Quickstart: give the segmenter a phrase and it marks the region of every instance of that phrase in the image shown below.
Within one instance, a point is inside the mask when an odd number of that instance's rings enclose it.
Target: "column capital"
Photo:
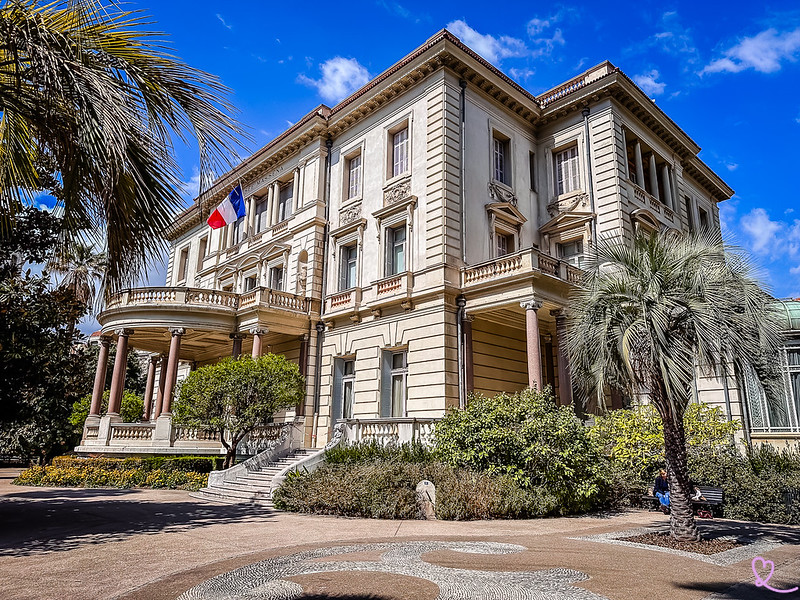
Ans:
[[[562,318],[566,318],[567,316],[567,312],[568,312],[566,308],[560,308],[552,310],[549,311],[550,315],[556,318],[557,320]]]
[[[114,339],[110,336],[106,335],[102,335],[99,339],[99,344],[107,348],[108,348],[113,340]]]
[[[133,334],[134,330],[133,329],[125,328],[121,328],[119,329],[115,329],[114,332],[118,337],[123,337],[121,336],[127,337]]]
[[[246,338],[247,334],[243,332],[233,332],[229,334],[229,338],[233,340],[241,340]]]
[[[521,301],[520,306],[527,311],[530,310],[537,310],[542,307],[542,301],[535,298],[530,299],[522,302]]]
[[[151,355],[149,358],[151,364],[156,365],[162,360],[162,355],[158,354],[154,355]]]
[[[249,329],[249,333],[255,336],[260,335],[264,335],[268,333],[269,333],[269,328],[265,326],[261,327],[253,327]]]
[[[185,334],[187,330],[183,327],[169,327],[168,330],[172,336],[181,336]]]

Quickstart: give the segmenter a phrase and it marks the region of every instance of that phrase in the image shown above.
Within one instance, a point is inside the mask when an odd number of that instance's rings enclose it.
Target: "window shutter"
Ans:
[[[391,417],[391,383],[392,351],[381,351],[381,376],[380,399],[380,417]]]

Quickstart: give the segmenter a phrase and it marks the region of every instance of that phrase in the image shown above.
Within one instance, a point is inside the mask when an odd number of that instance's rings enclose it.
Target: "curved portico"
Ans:
[[[257,288],[241,294],[211,289],[152,287],[125,290],[111,297],[98,319],[101,325],[101,345],[90,413],[87,419],[82,443],[78,450],[90,451],[98,446],[114,446],[119,453],[131,452],[218,451],[220,447],[219,441],[207,439],[202,432],[178,430],[171,425],[171,407],[180,368],[190,369],[243,353],[258,356],[268,351],[284,354],[291,360],[296,360],[304,371],[310,339],[316,333],[310,324],[318,320],[318,307],[311,299],[267,288]],[[134,349],[152,354],[147,369],[147,383],[142,424],[122,424],[119,412],[125,376],[125,366],[129,352]],[[109,406],[106,415],[99,415],[108,363],[108,347],[115,340],[117,344],[117,354],[113,367]]]

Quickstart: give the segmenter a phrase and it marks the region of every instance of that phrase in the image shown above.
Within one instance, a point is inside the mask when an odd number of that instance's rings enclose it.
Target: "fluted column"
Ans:
[[[636,139],[634,146],[635,154],[636,178],[636,182],[643,190],[645,186],[643,165],[640,140]]]
[[[566,330],[566,315],[564,309],[550,310],[550,314],[555,317],[558,355],[558,392],[560,404],[564,405],[568,405],[572,403],[572,387],[568,361]]]
[[[102,399],[105,387],[105,384],[111,338],[106,336],[101,336],[100,341],[98,359],[90,409],[89,416],[94,417],[99,417],[102,405]]]
[[[243,333],[239,332],[235,332],[228,335],[232,341],[232,349],[231,356],[234,358],[238,358],[241,354],[242,344],[242,340],[247,336]]]
[[[171,336],[164,392],[162,402],[162,408],[160,416],[171,415],[171,404],[172,396],[176,383],[181,343],[182,337],[185,333],[185,329],[181,327],[174,327],[169,329]]]
[[[163,404],[163,398],[165,386],[168,361],[168,356],[163,354],[160,357],[160,367],[158,389],[157,388],[156,400],[152,416],[153,419],[157,419],[160,416]]]
[[[134,332],[129,329],[120,329],[115,331],[118,337],[117,348],[111,385],[110,397],[108,411],[108,415],[118,415],[120,408],[122,396],[124,388],[127,365],[128,349],[128,337]]]
[[[303,202],[304,190],[304,183],[305,167],[303,166],[297,168],[298,184],[298,196],[295,201],[295,204],[298,210],[303,208],[304,204]]]
[[[287,208],[288,214],[292,214],[295,210],[295,207],[299,206],[298,204],[299,182],[299,169],[296,168],[294,171],[294,175],[292,185],[292,206]]]
[[[150,418],[150,410],[152,402],[152,398],[154,389],[156,365],[159,360],[159,356],[151,356],[149,361],[147,374],[146,385],[144,396],[142,421],[147,422]]]
[[[660,200],[660,196],[658,186],[657,173],[656,160],[655,155],[652,151],[650,154],[649,161],[650,166],[649,173],[650,177],[651,193],[657,200]]]
[[[252,356],[254,359],[260,357],[262,353],[263,343],[262,336],[267,334],[269,330],[265,327],[255,327],[249,330],[253,337]]]
[[[526,312],[526,330],[528,373],[529,387],[534,388],[538,390],[542,390],[542,370],[538,315],[537,310],[542,307],[542,302],[536,299],[532,299],[519,304]]]
[[[664,204],[673,210],[676,210],[674,205],[670,179],[671,179],[669,166],[665,163],[662,167],[662,178],[665,198],[663,200]]]
[[[271,219],[271,224],[274,225],[278,223],[279,219],[280,191],[280,187],[278,182],[274,182],[272,186],[273,200],[273,209]]]
[[[272,225],[272,217],[275,200],[273,191],[274,191],[273,186],[270,186],[267,191],[267,196],[266,219],[266,226],[268,227]]]

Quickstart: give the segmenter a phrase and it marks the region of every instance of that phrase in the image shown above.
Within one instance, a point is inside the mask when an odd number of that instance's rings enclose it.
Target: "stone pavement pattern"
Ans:
[[[528,592],[561,593],[561,598],[609,599],[652,598],[654,589],[670,600],[799,598],[800,593],[780,596],[755,587],[749,559],[725,565],[703,562],[698,558],[585,539],[589,537],[642,528],[664,528],[667,519],[659,513],[629,512],[616,515],[520,521],[451,522],[366,520],[267,512],[257,507],[214,505],[190,498],[186,492],[150,490],[85,490],[17,487],[9,485],[15,470],[0,470],[0,599],[80,599],[171,600],[200,592],[219,580],[246,587],[255,581],[280,589],[283,596],[243,595],[237,597],[366,600],[435,599],[441,592],[438,582],[449,573],[469,587],[471,579],[504,584],[525,580]],[[765,526],[717,520],[700,522],[702,529],[776,541],[762,556],[775,562],[775,575],[769,583],[780,589],[800,584],[800,528]],[[474,598],[471,592],[455,589],[451,598]],[[276,573],[269,564],[300,571]],[[491,552],[463,552],[468,548],[482,548]]]

